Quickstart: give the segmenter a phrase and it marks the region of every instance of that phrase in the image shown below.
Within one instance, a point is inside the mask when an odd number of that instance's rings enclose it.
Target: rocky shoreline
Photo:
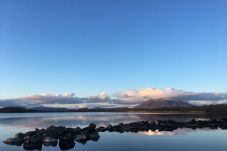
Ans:
[[[170,120],[166,121],[158,121],[154,122],[144,121],[129,123],[125,124],[121,123],[117,125],[109,125],[105,127],[96,127],[96,125],[92,123],[86,127],[82,128],[78,127],[74,128],[68,128],[61,126],[51,126],[45,129],[35,129],[34,131],[30,131],[23,133],[17,133],[13,138],[9,138],[3,141],[5,144],[21,146],[22,145],[25,150],[31,150],[35,149],[40,150],[42,149],[42,145],[51,146],[55,146],[59,145],[60,149],[65,150],[73,148],[75,146],[75,142],[86,144],[87,141],[98,141],[100,137],[99,133],[102,132],[120,132],[118,133],[130,132],[134,133],[148,131],[150,130],[155,131],[155,130],[162,131],[171,131],[175,130],[179,128],[188,128],[192,129],[203,128],[217,129],[219,128],[223,129],[227,129],[227,118],[222,119],[204,120],[195,120],[195,119],[185,122],[179,122]]]

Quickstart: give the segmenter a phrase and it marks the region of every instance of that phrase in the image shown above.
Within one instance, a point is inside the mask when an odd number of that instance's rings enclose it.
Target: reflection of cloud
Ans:
[[[154,130],[156,131],[148,130],[150,131],[143,132],[139,132],[139,134],[147,135],[151,136],[160,135],[174,135],[174,133],[172,132],[162,131]]]
[[[186,135],[186,134],[191,132],[198,131],[198,130],[201,131],[208,131],[212,129],[205,128],[201,129],[197,129],[193,130],[195,129],[185,128],[179,128],[173,131],[161,131],[157,130],[153,131],[151,130],[144,132],[139,132],[138,134],[142,135],[155,136],[166,136],[181,135]]]
[[[227,103],[227,93],[211,93],[213,92],[207,93],[193,92],[187,91],[171,88],[162,89],[152,88],[146,88],[144,89],[138,89],[128,90],[117,93],[113,95],[108,95],[107,93],[103,92],[96,96],[83,97],[79,97],[72,93],[57,94],[47,93],[39,94],[11,99],[0,100],[0,107],[11,106],[20,106],[33,107],[37,106],[56,107],[78,108],[82,108],[86,107],[90,108],[99,107],[132,107],[150,99],[167,98],[177,98],[184,101],[189,101],[189,102],[197,105],[210,104],[216,104]]]

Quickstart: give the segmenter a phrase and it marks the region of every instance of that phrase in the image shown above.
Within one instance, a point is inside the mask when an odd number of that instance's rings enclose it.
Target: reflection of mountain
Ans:
[[[174,107],[189,107],[193,106],[191,105],[190,104],[178,99],[151,99],[137,106],[136,108],[159,108]]]
[[[173,131],[160,131],[156,130],[154,131],[150,130],[145,132],[138,132],[138,134],[142,135],[157,136],[164,136],[162,135],[167,136],[180,135],[184,135],[188,133],[196,131],[196,130],[191,129],[187,128],[179,128]],[[199,131],[210,131],[210,129],[199,129]]]
[[[195,118],[195,115],[180,115],[160,114],[138,113],[37,113],[33,114],[22,113],[18,114],[10,114],[13,116],[6,116],[2,118],[0,118],[0,125],[15,126],[21,127],[36,128],[36,127],[41,128],[46,127],[52,125],[61,125],[69,127],[75,127],[79,126],[83,127],[88,125],[88,124],[92,122],[98,125],[99,126],[105,126],[111,124],[127,123],[139,121],[148,121],[167,120],[184,121],[192,119],[190,118]]]

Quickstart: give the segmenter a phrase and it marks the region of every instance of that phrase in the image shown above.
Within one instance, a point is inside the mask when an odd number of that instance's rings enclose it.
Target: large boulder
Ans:
[[[36,129],[35,131],[30,131],[24,134],[24,142],[27,143],[41,143],[42,142],[42,138],[43,138],[45,134],[44,135],[45,131],[44,129],[40,130]]]
[[[23,146],[24,150],[42,150],[42,143],[24,143]]]
[[[59,142],[59,146],[61,150],[68,150],[74,148],[75,144],[75,142],[73,141],[64,141],[60,140]]]
[[[79,134],[75,136],[74,140],[77,141],[81,142],[82,141],[87,141],[88,138],[87,138],[86,134],[82,134],[84,133],[80,134]]]
[[[107,129],[105,127],[101,126],[97,128],[96,131],[99,132],[105,132]]]
[[[29,131],[25,133],[24,136],[24,142],[26,143],[30,143],[31,141],[32,136],[36,135],[37,133],[37,131]]]
[[[74,136],[75,137],[73,133],[67,133],[63,134],[60,138],[60,140],[65,141],[69,141],[74,140]]]
[[[46,136],[48,136],[54,138],[59,138],[65,129],[65,127],[59,126],[58,127],[51,125],[53,126],[48,127],[46,130]]]
[[[94,130],[96,127],[97,126],[93,123],[90,123],[88,127],[90,130]]]
[[[18,140],[23,140],[24,138],[24,134],[20,132],[18,133],[16,133],[14,137],[15,138],[20,139]]]
[[[82,132],[82,129],[79,127],[77,127],[73,129],[74,134],[78,134]]]
[[[95,133],[91,133],[89,136],[89,139],[93,141],[99,141],[97,140],[101,137],[100,136],[97,132],[93,132]]]

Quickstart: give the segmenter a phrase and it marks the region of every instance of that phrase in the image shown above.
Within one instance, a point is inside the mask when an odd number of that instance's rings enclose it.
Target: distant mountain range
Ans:
[[[179,99],[151,99],[135,107],[136,108],[165,108],[180,107],[192,107],[194,106],[190,104]]]

